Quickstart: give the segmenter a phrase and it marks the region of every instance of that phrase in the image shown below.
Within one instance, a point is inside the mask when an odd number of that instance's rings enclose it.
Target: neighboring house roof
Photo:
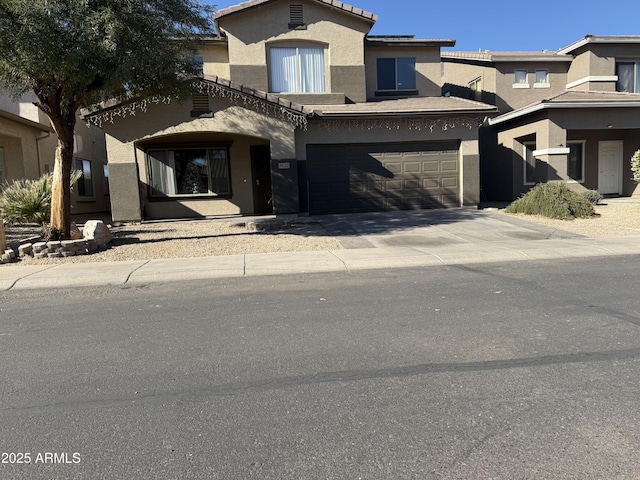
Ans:
[[[377,15],[341,2],[336,0],[314,0],[317,2],[328,6],[333,7],[362,18],[372,23],[376,22],[378,18]],[[244,10],[262,5],[273,1],[275,0],[250,0],[245,2],[225,8],[214,13],[214,20],[217,20],[222,17],[240,12]]]
[[[613,92],[601,91],[565,91],[565,92],[525,107],[504,114],[488,120],[490,125],[495,125],[519,118],[540,111],[550,109],[604,108],[619,108],[623,107],[640,108],[640,93]]]
[[[400,35],[390,36],[378,36],[368,35],[366,39],[367,44],[374,46],[383,46],[400,47],[404,46],[413,47],[429,47],[438,46],[436,47],[448,46],[452,47],[455,46],[456,40],[450,39],[416,39],[412,36],[404,36]]]
[[[636,35],[610,36],[601,36],[589,34],[579,40],[557,52],[560,55],[568,54],[585,45],[590,44],[640,44],[640,36]]]
[[[321,117],[368,117],[422,115],[435,115],[476,113],[490,114],[498,111],[495,106],[456,97],[416,97],[412,98],[386,100],[363,103],[328,105],[306,105],[315,114]]]
[[[492,63],[503,62],[571,62],[573,57],[569,55],[561,55],[556,52],[549,52],[545,51],[537,52],[497,52],[485,51],[483,52],[442,52],[441,56],[443,60],[456,60],[482,62]]]
[[[45,132],[52,132],[54,131],[52,127],[38,122],[36,122],[0,109],[0,117],[6,118],[17,123],[39,130]]]

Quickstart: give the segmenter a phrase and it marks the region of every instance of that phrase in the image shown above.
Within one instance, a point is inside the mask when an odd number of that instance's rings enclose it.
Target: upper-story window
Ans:
[[[640,61],[634,62],[616,62],[616,74],[618,78],[616,87],[616,91],[623,92],[640,93]]]
[[[324,48],[320,47],[271,47],[270,52],[271,91],[275,93],[322,93],[326,92]]]
[[[514,70],[514,79],[513,88],[529,88],[528,77],[528,70]]]
[[[545,69],[537,69],[535,72],[535,81],[534,88],[549,88],[550,84],[549,83],[549,71]]]
[[[470,98],[477,101],[482,101],[482,79],[483,78],[479,77],[469,83]]]
[[[399,90],[416,90],[416,76],[415,65],[416,61],[415,57],[399,57],[397,58],[377,58],[377,84],[378,90],[394,91]]]

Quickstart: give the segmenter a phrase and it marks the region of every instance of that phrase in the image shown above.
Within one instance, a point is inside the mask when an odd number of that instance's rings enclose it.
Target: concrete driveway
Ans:
[[[495,209],[478,210],[474,208],[460,208],[456,209],[407,211],[332,215],[313,217],[324,225],[330,235],[335,236],[344,249],[394,247],[441,247],[459,244],[482,244],[493,242],[542,240],[556,238],[574,238],[580,235],[535,224],[501,214]]]

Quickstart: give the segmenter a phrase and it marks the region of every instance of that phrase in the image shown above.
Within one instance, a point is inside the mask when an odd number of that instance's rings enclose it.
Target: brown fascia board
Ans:
[[[588,34],[581,39],[562,49],[558,50],[559,55],[567,54],[571,53],[584,46],[590,44],[640,44],[640,36],[636,35],[605,36],[601,36]]]
[[[374,14],[341,2],[336,0],[314,0],[317,2],[330,7],[336,8],[347,13],[351,14],[368,21],[373,24],[378,20],[378,16]],[[239,4],[228,7],[214,13],[213,17],[216,24],[219,18],[237,13],[272,2],[273,0],[251,0]]]
[[[419,39],[397,38],[389,37],[382,38],[368,37],[365,38],[365,44],[369,46],[400,47],[452,47],[456,45],[456,40],[450,39]]]

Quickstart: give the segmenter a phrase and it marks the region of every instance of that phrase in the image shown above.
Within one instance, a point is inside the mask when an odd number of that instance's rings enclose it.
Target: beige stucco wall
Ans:
[[[0,117],[0,147],[2,147],[4,152],[4,159],[7,178],[2,180],[16,180],[21,178],[34,179],[39,177],[41,173],[41,169],[40,160],[41,154],[40,150],[50,150],[50,146],[44,143],[48,134],[39,129],[28,126],[4,117]],[[42,152],[42,158],[46,158],[46,152]]]
[[[269,90],[268,66],[268,50],[270,45],[303,44],[316,43],[326,47],[327,79],[328,93],[342,93],[355,101],[363,101],[365,96],[364,85],[364,37],[371,27],[371,23],[366,20],[319,3],[303,0],[305,29],[289,29],[289,2],[278,0],[219,19],[219,28],[228,36],[230,72],[231,80],[265,91]],[[335,69],[348,69],[353,75],[339,75],[340,83],[333,82],[332,76]]]
[[[496,64],[496,83],[497,105],[501,113],[520,108],[564,92],[566,85],[568,64],[557,62],[503,62]],[[528,88],[514,88],[515,70],[528,70]],[[535,73],[537,69],[549,70],[549,88],[538,88],[542,85],[535,85]]]
[[[366,90],[368,98],[375,98],[375,93],[377,89],[377,58],[385,58],[416,57],[416,85],[419,96],[441,96],[442,76],[439,47],[382,47],[367,45],[365,52],[366,76]]]
[[[481,65],[447,60],[443,59],[442,66],[443,75],[442,80],[443,85],[447,83],[463,87],[468,87],[470,82],[478,78],[482,78],[483,91],[491,93],[496,93],[496,70],[491,66]]]
[[[270,144],[272,159],[295,159],[295,139],[292,125],[280,119],[271,117],[231,104],[227,98],[213,97],[210,103],[214,113],[213,118],[191,118],[189,102],[154,105],[150,105],[147,112],[124,118],[119,118],[112,124],[105,124],[109,164],[136,165],[136,173],[140,180],[145,215],[151,218],[243,214],[253,213],[253,186],[251,172],[250,146]],[[203,198],[149,199],[147,193],[147,178],[145,149],[151,146],[186,146],[219,144],[231,143],[229,153],[232,196],[227,198],[207,197]],[[130,203],[137,201],[138,191],[132,192],[131,184],[125,187],[126,191],[119,192],[117,185],[113,185],[111,194],[114,219],[135,216]]]
[[[203,58],[203,72],[205,75],[218,76],[226,79],[230,79],[229,56],[227,46],[223,44],[218,44],[214,45],[205,45],[199,50]]]

